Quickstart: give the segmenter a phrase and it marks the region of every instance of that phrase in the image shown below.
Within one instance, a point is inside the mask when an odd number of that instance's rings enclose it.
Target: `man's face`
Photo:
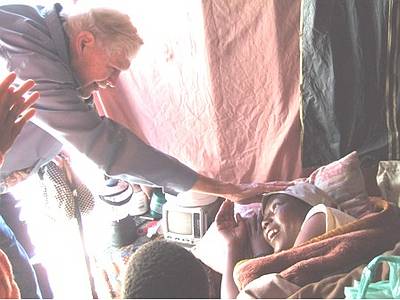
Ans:
[[[79,44],[80,48],[72,52],[72,66],[81,84],[79,91],[82,97],[86,98],[90,97],[93,92],[101,88],[114,87],[121,71],[126,70],[130,67],[130,59],[122,55],[113,55],[110,57],[104,48],[99,43],[94,40],[83,39]]]
[[[299,233],[306,214],[308,209],[302,201],[291,196],[283,194],[277,194],[269,197],[263,211],[262,227],[264,237],[268,244],[273,248],[275,253],[291,248],[294,244]]]

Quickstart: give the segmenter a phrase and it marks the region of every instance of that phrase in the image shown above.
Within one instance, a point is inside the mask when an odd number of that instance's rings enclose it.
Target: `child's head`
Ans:
[[[153,241],[144,245],[133,254],[129,261],[126,273],[122,294],[122,298],[176,298],[208,298],[208,280],[206,272],[199,261],[188,251],[182,247],[170,242],[164,241]]]
[[[311,184],[305,183],[300,183],[289,187],[283,191],[269,193],[264,195],[262,201],[262,209],[263,213],[262,226],[265,240],[273,248],[275,253],[293,247],[307,213],[316,204],[323,203],[331,206],[332,200],[326,194]]]

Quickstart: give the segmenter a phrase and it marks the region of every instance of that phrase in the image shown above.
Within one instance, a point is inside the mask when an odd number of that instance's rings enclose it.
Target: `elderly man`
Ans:
[[[34,172],[58,153],[63,143],[68,142],[85,154],[109,175],[144,185],[159,186],[178,192],[189,190],[226,197],[234,201],[249,197],[264,191],[265,186],[261,184],[231,184],[222,182],[200,175],[177,160],[147,145],[130,131],[109,119],[102,119],[82,100],[90,97],[95,90],[114,86],[115,82],[121,71],[128,69],[131,61],[143,42],[127,16],[111,9],[93,9],[88,12],[72,16],[61,15],[62,7],[57,3],[53,8],[34,7],[23,5],[10,5],[0,6],[0,56],[7,61],[8,68],[16,71],[21,79],[31,78],[37,82],[35,89],[41,93],[41,98],[36,107],[36,119],[25,126],[16,142],[8,154],[0,174],[0,191],[7,189],[9,180],[16,171],[28,173]]]

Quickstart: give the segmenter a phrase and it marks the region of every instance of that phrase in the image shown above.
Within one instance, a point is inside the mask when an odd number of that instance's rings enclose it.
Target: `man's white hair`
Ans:
[[[93,8],[85,12],[71,15],[64,15],[65,20],[64,27],[68,36],[70,39],[81,31],[88,31],[92,33],[100,44],[107,51],[108,55],[124,55],[127,57],[131,58],[135,56],[143,42],[132,23],[128,15],[122,13],[116,10],[107,8]]]

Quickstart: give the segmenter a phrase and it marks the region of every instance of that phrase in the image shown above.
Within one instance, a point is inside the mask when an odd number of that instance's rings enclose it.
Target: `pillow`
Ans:
[[[213,222],[205,234],[197,244],[193,247],[190,250],[194,256],[200,260],[206,265],[215,271],[222,274],[224,269],[227,253],[224,241],[222,237],[217,230],[215,222]]]
[[[399,206],[400,204],[400,161],[380,161],[377,176],[377,182],[382,194],[383,198]]]
[[[338,209],[354,217],[359,218],[369,212],[370,206],[363,175],[360,167],[360,163],[357,152],[355,151],[346,156],[329,164],[316,169],[305,181],[313,184],[328,194],[333,199],[334,199]]]

